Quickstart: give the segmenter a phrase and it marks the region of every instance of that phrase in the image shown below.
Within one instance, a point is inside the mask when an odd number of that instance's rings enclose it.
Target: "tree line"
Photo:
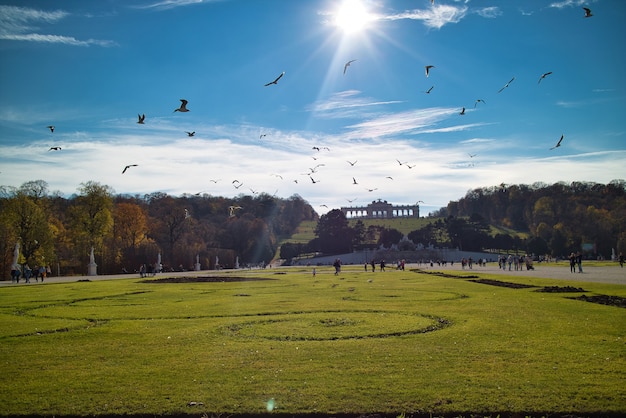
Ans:
[[[316,220],[317,215],[310,205],[297,195],[284,200],[264,193],[252,196],[240,195],[232,199],[204,194],[175,197],[159,192],[143,195],[118,195],[108,186],[91,181],[79,185],[77,193],[66,199],[58,193],[50,193],[46,182],[42,180],[26,182],[18,188],[4,187],[0,188],[0,270],[6,278],[12,265],[15,243],[20,243],[20,264],[27,264],[31,267],[49,265],[54,273],[65,275],[86,274],[90,251],[93,247],[99,275],[137,271],[142,264],[155,264],[160,253],[163,266],[166,270],[191,269],[198,258],[203,269],[222,266],[233,267],[238,259],[243,265],[267,263],[274,258],[280,239],[291,234],[303,220]]]
[[[610,258],[614,250],[617,254],[626,252],[626,182],[616,179],[607,184],[578,182],[549,184],[537,183],[530,185],[502,185],[470,190],[461,200],[451,202],[444,208],[429,215],[432,221],[422,228],[409,232],[406,237],[397,229],[372,226],[365,228],[362,222],[358,220],[352,227],[341,210],[333,210],[320,217],[315,232],[316,238],[307,243],[286,243],[281,246],[281,257],[288,259],[302,254],[320,252],[329,254],[350,252],[354,249],[367,246],[388,248],[395,246],[401,250],[411,250],[422,247],[453,248],[469,251],[509,251],[566,258],[569,253],[581,251],[588,257],[599,257]]]

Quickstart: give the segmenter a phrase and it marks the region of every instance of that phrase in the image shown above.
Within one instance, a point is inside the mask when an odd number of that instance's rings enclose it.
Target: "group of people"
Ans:
[[[578,268],[578,273],[583,273],[582,266],[582,254],[579,252],[576,253],[572,252],[569,257],[570,267],[570,271],[571,273],[575,273],[577,268]]]
[[[162,271],[163,271],[162,265],[158,263],[153,264],[155,265],[149,264],[141,264],[139,270],[140,277],[143,278],[150,276],[154,276]]]
[[[386,264],[384,259],[382,259],[379,263],[379,267],[380,271],[385,271]],[[375,272],[376,266],[376,261],[372,259],[370,263],[370,264],[372,268],[372,272]],[[398,264],[398,268],[404,270],[404,260],[402,260],[402,262]],[[364,265],[365,272],[366,271],[368,271],[368,265],[367,261]]]
[[[501,255],[498,259],[499,267],[503,270],[507,270],[507,266],[509,271],[513,269],[516,271],[522,271],[525,264],[527,270],[534,270],[533,263],[531,257],[527,256],[520,256],[508,254],[508,258],[506,255]]]
[[[23,265],[23,273],[18,264],[12,266],[11,273],[11,283],[19,283],[21,277],[23,276],[25,283],[30,283],[30,279],[34,278],[37,283],[40,278],[42,283],[46,277],[51,274],[51,269],[49,265],[45,266],[37,266],[32,270],[27,263]]]

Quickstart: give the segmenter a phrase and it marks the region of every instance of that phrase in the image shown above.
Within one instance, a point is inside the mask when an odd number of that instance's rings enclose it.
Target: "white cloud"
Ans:
[[[333,94],[327,100],[318,100],[307,108],[321,116],[332,118],[364,117],[363,109],[392,104],[403,103],[400,101],[375,101],[374,99],[363,97],[359,97],[360,93],[358,90],[348,90]]]
[[[144,9],[148,9],[165,10],[172,9],[178,7],[198,4],[207,3],[211,3],[216,2],[222,0],[163,0],[157,2],[148,4],[141,6],[136,6],[136,8]]]
[[[475,13],[485,18],[495,18],[498,16],[502,15],[502,13],[498,7],[493,6],[491,7],[487,7],[481,8],[475,11]]]
[[[75,46],[84,46],[95,45],[108,47],[116,44],[112,41],[91,39],[85,40],[80,40],[70,36],[37,33],[39,28],[31,25],[38,23],[55,24],[70,14],[62,10],[50,11],[45,11],[28,8],[12,6],[0,5],[0,39],[18,41],[23,41],[49,43],[58,43]]]
[[[428,9],[419,9],[411,10],[400,13],[383,16],[378,16],[382,20],[401,20],[405,19],[416,20],[421,20],[427,27],[439,29],[445,25],[451,23],[457,23],[466,16],[468,10],[467,6],[437,5]]]

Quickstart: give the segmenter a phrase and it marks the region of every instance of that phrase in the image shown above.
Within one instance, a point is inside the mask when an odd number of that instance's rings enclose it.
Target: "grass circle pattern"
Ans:
[[[221,331],[226,334],[238,338],[257,338],[281,341],[319,341],[372,338],[385,338],[389,337],[424,333],[439,330],[451,324],[446,319],[423,315],[384,311],[344,311],[304,312],[271,315],[271,317],[249,321],[232,323],[222,327]]]

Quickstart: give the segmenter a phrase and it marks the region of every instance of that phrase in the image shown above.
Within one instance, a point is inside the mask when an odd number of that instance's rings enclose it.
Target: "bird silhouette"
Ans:
[[[139,115],[138,113],[138,119],[137,123],[140,124],[144,124],[145,118],[145,114]]]
[[[195,135],[195,131],[191,132],[187,132],[186,130],[186,134],[187,133],[189,137],[193,137]]]
[[[123,175],[130,167],[135,167],[139,165],[135,164],[129,164],[131,165],[126,165],[122,172]]]
[[[351,166],[354,166],[357,162],[357,160],[353,161],[355,162],[347,161]]]
[[[51,148],[47,151],[58,151],[62,149],[60,146],[52,146],[54,147],[49,147]]]
[[[180,99],[181,103],[180,107],[179,108],[174,110],[174,112],[186,112],[190,111],[186,108],[186,106],[188,103],[188,101],[184,99]]]
[[[321,182],[319,180],[315,180],[312,176],[309,175],[309,177],[311,180],[313,184]]]
[[[47,126],[48,130],[49,128],[51,132],[54,132],[55,126],[51,125]]]
[[[351,179],[353,180],[353,184],[355,185],[359,184],[358,183],[354,177]]]
[[[474,106],[475,109],[477,105],[480,102],[484,104],[486,104],[486,102],[484,100],[480,99],[476,99]]]
[[[465,115],[465,107],[462,107],[462,109],[460,113],[458,114],[462,115]]]
[[[515,79],[515,77],[511,77],[513,78],[503,86],[497,93],[498,93],[502,92],[505,88],[509,87],[510,83],[514,81]]]
[[[429,77],[430,69],[435,67],[432,65],[426,65],[425,68],[425,73],[426,77]]]
[[[356,61],[356,59],[352,60],[351,60],[347,62],[344,66],[343,74],[345,75],[345,74],[347,70],[347,69],[351,64],[352,63]]]
[[[244,209],[240,206],[230,206],[228,207],[229,213],[229,217],[234,217],[236,212],[234,211]]]
[[[430,94],[432,90],[434,87],[434,85],[432,86],[427,90],[423,93]]]
[[[259,139],[261,139],[267,136],[267,134],[261,134],[259,137]]]
[[[277,78],[270,82],[265,84],[264,86],[269,86],[273,84],[277,85],[278,81],[284,76],[285,72],[283,71]]]
[[[590,9],[586,7],[583,7],[583,8],[585,12],[585,16],[583,17],[588,18],[593,16],[593,15]]]
[[[538,85],[546,76],[547,78],[547,76],[552,74],[551,70],[550,72],[547,72],[541,75],[538,81]]]
[[[563,136],[562,134],[559,140],[556,145],[550,148],[550,150],[557,148],[561,146],[561,143],[564,138],[564,134]]]

